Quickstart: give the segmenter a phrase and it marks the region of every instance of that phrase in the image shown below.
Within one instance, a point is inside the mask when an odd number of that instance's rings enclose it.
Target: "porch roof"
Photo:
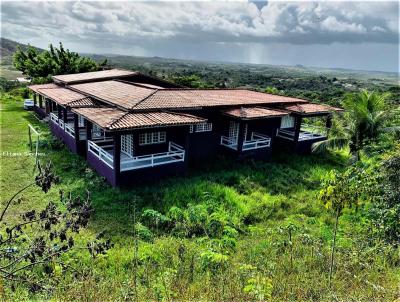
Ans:
[[[80,93],[73,91],[69,89],[58,86],[54,87],[44,88],[37,88],[38,93],[39,93],[50,99],[51,99],[60,105],[64,106],[73,107],[91,107],[95,106],[94,102],[86,96]]]
[[[284,109],[289,111],[293,113],[296,113],[302,115],[326,114],[328,114],[334,112],[338,112],[343,111],[343,109],[326,105],[307,103],[306,104],[302,104],[290,105],[284,107]]]
[[[40,90],[43,89],[55,88],[59,87],[59,86],[53,83],[49,83],[47,84],[42,84],[32,85],[28,86],[28,88],[37,93],[40,93]]]
[[[260,107],[249,107],[245,108],[240,108],[230,109],[222,112],[225,113],[223,114],[244,120],[259,119],[278,117],[281,117],[289,114],[288,112],[280,110],[266,108]]]
[[[90,121],[98,125],[103,129],[116,131],[120,130],[144,128],[174,126],[191,125],[208,121],[206,119],[188,114],[169,112],[158,112],[136,113],[131,113],[113,108],[103,108],[76,108],[72,110]]]
[[[105,80],[110,79],[121,78],[129,76],[136,75],[138,72],[120,69],[112,69],[108,70],[98,71],[73,74],[55,75],[52,77],[54,81],[59,82],[66,84],[70,84],[88,81],[97,80]]]

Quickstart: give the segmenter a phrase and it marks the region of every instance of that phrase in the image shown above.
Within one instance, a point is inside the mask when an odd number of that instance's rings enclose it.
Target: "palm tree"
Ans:
[[[313,152],[320,152],[330,148],[342,149],[348,146],[351,154],[357,162],[360,158],[360,152],[369,140],[376,140],[379,136],[383,132],[400,130],[400,127],[387,127],[388,123],[395,117],[396,112],[393,108],[389,109],[386,103],[386,99],[391,95],[387,93],[371,92],[364,90],[357,93],[347,95],[342,103],[345,110],[344,116],[340,119],[335,118],[327,140],[315,143],[313,146]]]

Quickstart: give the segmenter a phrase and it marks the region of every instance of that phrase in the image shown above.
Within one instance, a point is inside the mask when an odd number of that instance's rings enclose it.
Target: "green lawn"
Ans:
[[[24,154],[29,151],[27,131],[28,122],[40,129],[44,139],[40,149],[42,162],[51,161],[62,182],[45,195],[34,187],[24,193],[22,201],[9,212],[8,220],[16,220],[24,210],[39,209],[49,200],[58,201],[59,190],[80,194],[90,190],[95,211],[88,229],[81,234],[81,238],[90,237],[104,229],[116,246],[105,256],[92,260],[84,251],[76,251],[66,258],[71,264],[80,269],[82,274],[77,279],[68,273],[53,277],[60,282],[52,293],[31,293],[21,286],[13,293],[6,288],[6,293],[11,300],[40,299],[99,301],[132,300],[135,296],[134,281],[134,267],[133,208],[137,208],[137,219],[141,220],[137,275],[137,293],[139,300],[186,301],[251,301],[271,296],[273,301],[349,301],[392,301],[398,298],[399,271],[394,264],[399,259],[395,252],[384,245],[374,248],[366,245],[368,235],[362,210],[345,212],[340,221],[336,272],[331,290],[327,285],[330,245],[332,237],[333,216],[317,201],[321,178],[332,169],[342,169],[346,157],[340,154],[327,156],[306,156],[284,155],[277,156],[270,162],[238,162],[221,158],[196,171],[186,178],[174,178],[152,185],[129,189],[113,189],[87,165],[83,159],[51,141],[47,126],[36,119],[33,114],[22,109],[22,102],[3,96],[1,103],[1,201],[5,200],[25,184],[33,180],[34,156]],[[160,220],[155,224],[141,216],[145,208],[160,211]],[[292,244],[288,241],[288,225],[294,225]]]

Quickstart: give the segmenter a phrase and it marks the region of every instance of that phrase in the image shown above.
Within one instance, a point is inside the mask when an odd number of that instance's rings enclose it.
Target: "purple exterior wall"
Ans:
[[[37,106],[34,106],[33,109],[34,112],[38,114],[38,115],[41,119],[45,117],[46,115],[45,109],[43,109]]]
[[[77,148],[75,140],[75,138],[74,138],[67,133],[60,127],[52,121],[50,121],[50,128],[53,134],[63,142],[65,143],[69,150],[70,150],[75,153],[77,153]]]
[[[113,169],[111,168],[89,151],[87,153],[87,161],[91,167],[95,169],[98,173],[107,179],[107,180],[113,187],[117,186],[115,174]]]

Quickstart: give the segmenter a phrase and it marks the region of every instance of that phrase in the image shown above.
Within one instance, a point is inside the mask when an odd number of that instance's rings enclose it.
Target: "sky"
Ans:
[[[239,1],[210,2],[206,1],[191,2],[185,1],[176,2],[165,1],[161,2],[73,1],[40,2],[24,1],[1,1],[1,36],[6,38],[44,48],[50,43],[57,44],[62,41],[64,46],[76,52],[166,57],[170,58],[280,65],[302,65],[309,66],[399,72],[399,2],[343,1],[300,2],[266,1],[255,2]]]

